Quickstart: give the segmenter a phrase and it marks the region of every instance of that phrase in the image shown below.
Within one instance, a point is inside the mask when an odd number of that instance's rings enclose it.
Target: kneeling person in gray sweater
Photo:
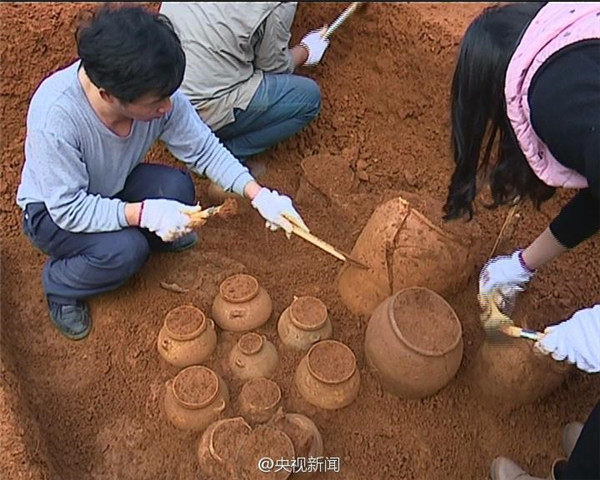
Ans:
[[[111,7],[103,5],[77,33],[78,60],[43,80],[32,97],[28,112],[24,166],[16,200],[24,213],[24,231],[34,245],[49,256],[43,271],[43,284],[52,320],[61,333],[71,339],[84,339],[92,328],[85,299],[118,287],[141,268],[152,251],[180,251],[197,243],[197,234],[192,231],[187,213],[197,210],[194,184],[187,170],[141,162],[150,148],[158,139],[190,170],[213,181],[223,189],[248,197],[271,229],[283,228],[291,232],[291,225],[281,214],[291,215],[304,225],[289,197],[260,186],[248,171],[220,142],[198,116],[189,101],[179,90],[185,70],[185,55],[168,19],[138,6]]]

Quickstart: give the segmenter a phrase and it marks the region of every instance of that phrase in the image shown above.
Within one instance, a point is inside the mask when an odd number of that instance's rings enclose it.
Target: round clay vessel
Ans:
[[[158,352],[167,363],[179,368],[200,364],[210,357],[217,345],[217,338],[214,323],[211,319],[207,319],[201,310],[192,305],[183,305],[168,312],[165,317],[163,325],[159,332],[157,342]]]
[[[237,343],[232,349],[229,356],[229,365],[234,375],[238,378],[244,380],[259,377],[271,377],[276,370],[279,364],[279,358],[277,350],[273,343],[264,336],[251,331],[241,336]]]
[[[229,402],[229,394],[228,389],[222,378],[214,371],[204,366],[190,366],[180,371],[174,379],[166,381],[166,391],[164,399],[164,406],[167,419],[178,429],[193,431],[202,431],[209,425],[225,415]]]
[[[262,472],[258,467],[260,459],[265,458],[272,459],[274,463],[279,459],[283,459],[290,462],[295,458],[295,453],[293,444],[290,438],[282,431],[273,427],[259,424],[243,442],[238,450],[236,462],[236,469],[237,475],[236,480],[258,480],[267,479],[284,480],[290,477],[292,471],[286,471],[286,469],[281,469],[277,472],[273,469],[268,472]]]
[[[324,340],[313,345],[299,363],[295,375],[295,383],[300,393],[306,401],[315,406],[326,409],[339,409],[351,404],[357,397],[360,387],[360,376],[356,364],[356,358],[351,349],[344,344],[335,340]]]
[[[241,416],[232,418],[219,420],[211,424],[203,433],[199,442],[197,452],[200,469],[208,478],[218,480],[229,480],[235,477],[235,461],[238,449],[246,438],[250,435],[252,429]]]
[[[285,433],[291,439],[294,446],[294,450],[297,458],[302,457],[307,459],[312,458],[322,457],[324,452],[323,440],[321,434],[313,421],[304,415],[296,413],[285,413],[281,407],[268,424],[277,428]],[[302,471],[292,473],[290,479],[307,479],[313,477],[316,472]]]
[[[269,295],[253,276],[245,274],[237,274],[227,278],[221,283],[218,294],[213,301],[212,310],[212,316],[216,323],[224,330],[239,332],[246,332],[257,328],[265,324],[270,318],[272,311],[272,302]]]
[[[280,339],[287,346],[294,349],[306,351],[315,343],[319,341],[329,339],[332,335],[332,325],[325,305],[320,299],[310,296],[303,296],[295,298],[288,308],[284,310],[279,319],[277,328]]]
[[[242,387],[239,398],[239,412],[246,420],[254,424],[263,423],[269,420],[275,413],[280,406],[282,401],[282,396],[280,387],[273,381],[264,377],[258,377],[248,380]]]
[[[479,391],[485,395],[501,401],[507,406],[514,407],[531,403],[545,397],[561,385],[571,371],[573,367],[565,363],[557,362],[550,357],[534,351],[533,342],[525,339],[511,339],[501,342],[483,342],[474,361],[471,374]]]
[[[461,365],[463,350],[462,327],[453,309],[441,296],[430,290],[419,287],[412,287],[398,292],[379,305],[370,318],[365,337],[365,352],[368,363],[374,370],[383,388],[391,394],[407,399],[416,399],[432,395],[445,386],[455,375]]]

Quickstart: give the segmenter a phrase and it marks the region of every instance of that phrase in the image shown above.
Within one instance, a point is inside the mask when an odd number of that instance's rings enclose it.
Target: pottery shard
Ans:
[[[379,206],[373,213],[357,240],[350,254],[369,267],[368,271],[345,264],[338,278],[338,287],[342,300],[350,310],[357,314],[368,315],[382,302],[391,295],[405,288],[419,286],[430,289],[441,295],[454,293],[464,287],[473,269],[474,255],[477,251],[480,232],[479,226],[473,221],[467,224],[463,222],[444,224],[429,219],[441,217],[442,204],[434,199],[403,192],[402,196],[391,200]]]

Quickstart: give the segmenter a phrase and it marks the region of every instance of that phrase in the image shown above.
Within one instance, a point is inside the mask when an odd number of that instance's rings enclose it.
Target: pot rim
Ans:
[[[353,351],[346,345],[342,342],[331,339],[323,340],[316,343],[311,346],[306,355],[306,365],[307,369],[311,375],[319,381],[326,384],[335,385],[340,384],[347,381],[356,373],[357,369],[357,364],[356,357]],[[317,373],[313,369],[311,365],[310,357],[314,350],[319,346],[323,345],[325,344],[333,344],[342,345],[351,355],[354,360],[354,365],[350,372],[350,373],[339,379],[333,380],[324,379]]]
[[[207,320],[206,316],[203,311],[194,305],[190,304],[186,304],[174,308],[169,311],[166,315],[164,321],[164,325],[166,332],[172,339],[184,341],[187,340],[191,340],[197,337],[203,333],[207,328]],[[169,328],[168,321],[169,317],[173,312],[186,309],[191,309],[200,314],[201,320],[199,327],[193,331],[189,333],[183,334],[175,332]]]
[[[282,399],[282,393],[281,389],[277,383],[265,377],[257,377],[247,380],[242,387],[241,391],[240,396],[247,401],[246,397],[244,396],[244,392],[248,387],[252,383],[258,381],[266,381],[267,383],[275,386],[277,393],[277,397],[275,401],[265,406],[261,406],[264,410],[268,410],[274,407],[279,404]],[[251,407],[256,407],[255,403],[247,402]]]
[[[259,292],[260,286],[257,279],[252,275],[241,273],[243,274],[236,274],[229,277],[224,280],[221,283],[219,287],[219,293],[222,298],[226,301],[232,303],[243,303],[251,300],[257,296]],[[241,277],[249,278],[253,286],[252,291],[246,295],[242,297],[233,297],[227,294],[224,290],[224,286],[229,282],[236,278],[240,278]]]
[[[241,336],[237,343],[239,349],[241,353],[248,356],[257,354],[261,351],[265,344],[265,340],[264,336],[259,334],[255,332],[247,332]],[[251,338],[258,337],[259,341],[258,345],[254,348],[251,349],[245,348],[244,349],[242,340],[245,338]]]
[[[223,459],[216,451],[214,445],[214,437],[217,431],[222,428],[229,423],[239,423],[241,422],[244,427],[247,428],[249,433],[251,433],[252,429],[250,426],[242,416],[236,416],[238,417],[227,418],[218,420],[209,435],[208,444],[209,448],[209,452],[214,459],[223,464],[224,464],[226,459]]]
[[[288,308],[288,314],[289,314],[291,323],[298,328],[305,331],[313,331],[321,329],[324,326],[328,319],[328,313],[327,308],[323,302],[318,298],[310,295],[306,295],[294,299]],[[324,313],[323,317],[317,324],[311,325],[307,325],[300,322],[294,314],[293,309],[294,304],[299,300],[307,298],[312,299],[317,301],[323,308]]]
[[[215,400],[220,389],[220,383],[218,375],[210,368],[200,365],[193,365],[195,366],[186,367],[177,374],[173,380],[172,386],[173,396],[179,404],[185,408],[193,410],[201,409],[206,407]],[[194,402],[194,403],[185,401],[180,398],[177,392],[177,384],[178,380],[181,381],[182,373],[192,370],[202,370],[208,372],[214,381],[215,385],[214,392],[205,400],[201,402]]]
[[[440,357],[447,354],[456,348],[459,344],[462,338],[462,326],[455,311],[449,303],[440,295],[436,292],[425,287],[416,287],[405,288],[392,295],[391,300],[387,308],[389,321],[392,329],[398,338],[410,349],[425,356],[432,357]],[[439,300],[449,311],[453,320],[458,327],[458,333],[456,339],[446,348],[442,351],[436,352],[419,347],[409,342],[404,336],[400,330],[396,322],[394,312],[394,307],[396,299],[401,295],[408,293],[410,291],[423,291]]]

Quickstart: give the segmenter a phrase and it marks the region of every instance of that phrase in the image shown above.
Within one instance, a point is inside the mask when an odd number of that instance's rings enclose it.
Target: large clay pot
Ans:
[[[272,312],[272,302],[269,295],[253,276],[245,274],[237,274],[224,279],[219,288],[219,294],[215,297],[212,307],[212,316],[216,323],[224,330],[239,332],[246,332],[257,328],[265,324],[269,319]]]
[[[360,315],[370,315],[377,306],[392,294],[411,286],[420,286],[428,288],[442,295],[451,294],[464,288],[473,270],[479,235],[478,225],[474,222],[437,226],[420,211],[421,207],[434,213],[443,209],[436,199],[414,197],[409,203],[403,196],[380,205],[374,212],[359,236],[350,254],[370,268],[364,270],[345,263],[337,279],[339,292],[343,302],[353,312]],[[451,234],[450,229],[459,230],[456,234]]]
[[[462,327],[453,309],[441,296],[430,290],[419,287],[412,287],[401,291],[392,296],[378,306],[371,316],[365,335],[365,352],[367,360],[385,390],[397,396],[407,399],[421,398],[434,394],[448,383],[455,375],[461,363],[463,351]]]
[[[164,405],[166,416],[171,423],[177,428],[196,432],[203,431],[206,427],[226,414],[229,401],[229,394],[228,389],[222,378],[212,370],[204,366],[190,366],[180,371],[174,379],[166,381],[166,391],[164,399]]]
[[[219,420],[211,424],[203,433],[198,445],[197,455],[201,471],[209,478],[215,480],[231,480],[235,475],[235,461],[238,450],[243,442],[252,432],[252,428],[240,417]]]
[[[242,387],[239,398],[239,413],[249,422],[255,424],[267,422],[277,411],[281,404],[282,396],[280,387],[273,381],[264,377],[258,377],[248,380]]]
[[[237,475],[236,480],[260,480],[264,479],[285,480],[289,478],[291,474],[290,469],[282,468],[279,469],[274,465],[271,465],[270,471],[261,471],[260,466],[266,466],[263,462],[259,463],[261,459],[271,459],[274,464],[279,460],[285,460],[289,466],[295,457],[294,447],[290,438],[282,431],[273,427],[259,424],[243,442],[238,451],[236,462],[237,469],[236,470]]]
[[[159,354],[166,362],[179,368],[200,364],[210,357],[217,345],[217,338],[214,323],[211,319],[207,319],[201,310],[192,305],[183,305],[168,312],[165,317],[163,325],[158,334],[157,346]]]
[[[273,418],[269,421],[269,425],[273,426],[284,432],[291,439],[294,446],[296,457],[305,459],[322,457],[324,452],[323,439],[315,423],[309,418],[301,414],[293,413],[285,413],[281,407]],[[313,477],[316,472],[310,472],[308,468],[304,469],[299,465],[297,470],[293,472],[290,478],[295,480],[302,479],[307,479]]]
[[[268,340],[265,336],[254,332],[250,332],[243,335],[232,349],[229,356],[229,365],[234,375],[238,378],[244,380],[259,377],[271,377],[276,370],[279,364],[279,358],[277,350],[273,343]]]
[[[300,393],[305,400],[315,406],[326,409],[338,409],[349,405],[357,398],[360,387],[360,375],[357,368],[355,356],[351,349],[344,344],[335,340],[326,340],[314,344],[300,362],[295,372],[295,383]]]
[[[473,364],[471,374],[479,391],[485,395],[503,403],[510,407],[514,407],[534,402],[548,395],[561,385],[572,368],[569,364],[557,362],[550,357],[534,351],[533,344],[530,340],[509,338],[501,342],[492,342],[484,341],[478,352]]]
[[[332,327],[325,304],[320,299],[310,296],[304,296],[295,298],[288,308],[283,311],[279,319],[277,328],[280,338],[285,345],[294,349],[306,351],[316,342],[330,338],[332,335]]]

